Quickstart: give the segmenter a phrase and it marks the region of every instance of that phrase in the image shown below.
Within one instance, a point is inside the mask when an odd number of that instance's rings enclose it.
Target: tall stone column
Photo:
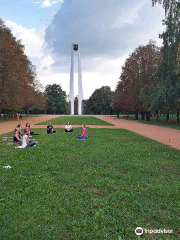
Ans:
[[[78,44],[72,44],[71,58],[71,62],[70,79],[70,89],[69,98],[71,106],[71,115],[74,115],[74,52],[78,51],[78,115],[82,115],[82,107],[83,95],[82,78],[81,61],[80,51],[79,46]]]
[[[71,55],[71,62],[70,77],[70,90],[69,97],[71,108],[71,115],[74,115],[74,44],[72,44]]]
[[[78,50],[78,115],[82,115],[82,109],[83,93],[82,80],[82,76],[81,63],[80,48]]]

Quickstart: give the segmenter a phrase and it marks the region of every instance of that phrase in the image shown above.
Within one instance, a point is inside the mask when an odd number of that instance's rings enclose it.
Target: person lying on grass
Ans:
[[[71,127],[70,122],[67,122],[65,126],[65,132],[73,132],[72,125]]]
[[[30,141],[28,138],[28,132],[29,134],[28,130],[24,129],[24,134],[22,138],[22,148],[30,147],[35,146],[36,143],[34,141]]]
[[[47,127],[47,133],[53,134],[51,133],[55,133],[57,132],[53,130],[53,127],[51,122],[50,121]]]
[[[17,143],[21,144],[22,140],[22,136],[20,132],[20,128],[15,127],[17,128],[14,129],[13,142],[19,144]]]
[[[87,131],[85,126],[83,123],[82,128],[82,134],[80,134],[78,135],[78,139],[82,139],[80,140],[84,139],[87,139]]]

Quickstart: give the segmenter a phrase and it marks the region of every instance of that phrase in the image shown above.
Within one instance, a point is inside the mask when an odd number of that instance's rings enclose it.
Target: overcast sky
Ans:
[[[164,12],[161,6],[157,5],[153,8],[150,0],[53,0],[0,0],[0,16],[12,30],[13,34],[25,44],[25,51],[31,60],[37,67],[38,77],[43,85],[55,83],[61,84],[64,90],[69,93],[70,58],[71,46],[72,43],[79,43],[81,50],[83,77],[84,98],[86,99],[92,94],[95,89],[105,85],[109,85],[113,91],[119,79],[121,68],[129,54],[137,47],[141,44],[147,44],[151,39],[157,41],[158,46],[162,44],[158,37],[163,30],[162,21],[164,16]],[[77,74],[75,75],[75,89],[77,95]],[[76,62],[75,66],[77,67],[77,58],[75,58]]]

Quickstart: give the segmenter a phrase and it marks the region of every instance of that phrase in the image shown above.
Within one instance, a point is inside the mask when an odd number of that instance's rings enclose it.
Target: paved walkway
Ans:
[[[180,150],[180,130],[172,129],[159,126],[145,124],[136,122],[136,121],[122,119],[118,119],[113,117],[101,116],[94,116],[96,117],[107,122],[114,124],[116,126],[98,125],[87,125],[87,127],[94,128],[122,129],[126,129],[152,139]],[[12,131],[17,125],[19,122],[23,126],[27,123],[25,122],[30,122],[32,128],[46,128],[46,125],[34,125],[43,121],[47,121],[54,118],[59,117],[56,115],[45,115],[43,116],[34,117],[27,119],[18,121],[14,121],[2,123],[0,125],[0,134],[3,134]],[[53,125],[55,129],[56,128],[64,128],[64,126],[60,125]],[[81,127],[78,125],[73,125],[73,127]]]
[[[162,143],[170,146],[177,149],[180,149],[180,130],[173,129],[164,127],[146,124],[141,123],[131,120],[119,119],[111,117],[101,116],[95,116],[100,119],[108,122],[114,124],[117,128],[126,129],[139,134],[147,137]]]

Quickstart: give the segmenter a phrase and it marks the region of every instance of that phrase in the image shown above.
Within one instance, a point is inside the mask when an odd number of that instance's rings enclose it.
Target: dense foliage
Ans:
[[[95,90],[88,100],[87,99],[84,103],[84,113],[87,114],[111,114],[113,110],[112,103],[112,97],[113,93],[110,88],[109,86],[103,86],[100,88]]]
[[[67,101],[66,92],[62,90],[62,89],[61,85],[55,84],[51,84],[53,85],[47,85],[45,90],[46,100],[46,112],[48,113],[59,114],[63,114],[67,113]]]
[[[149,120],[152,113],[156,114],[158,121],[160,112],[166,114],[166,121],[169,121],[169,112],[177,112],[177,122],[179,122],[180,102],[180,2],[176,0],[152,0],[153,6],[157,3],[161,4],[165,10],[165,18],[162,23],[166,27],[164,32],[159,36],[163,41],[163,46],[160,50],[154,44],[150,43],[149,45],[143,47],[141,46],[134,51],[126,61],[125,65],[122,70],[120,81],[117,86],[113,99],[114,106],[120,111],[134,111],[137,119],[140,112],[143,120],[145,117],[145,112],[147,120]]]
[[[113,103],[116,109],[120,111],[124,111],[125,110],[130,111],[134,111],[136,114],[136,118],[138,118],[138,113],[141,112],[143,119],[146,110],[148,116],[148,108],[147,103],[143,102],[140,94],[142,89],[147,86],[154,84],[157,82],[156,74],[159,64],[161,60],[161,53],[160,49],[156,46],[154,42],[151,41],[148,45],[144,46],[139,46],[129,57],[126,61],[124,67],[123,65],[121,76],[115,92],[113,96]]]
[[[163,23],[166,27],[165,31],[160,35],[163,41],[163,50],[162,61],[159,67],[158,74],[158,78],[159,82],[156,88],[157,96],[153,101],[151,105],[151,109],[157,108],[157,110],[163,107],[166,113],[166,121],[170,120],[169,119],[169,111],[172,110],[177,111],[177,120],[179,123],[179,110],[180,102],[179,104],[180,94],[180,66],[179,62],[180,58],[180,2],[176,0],[168,0],[164,1],[160,0],[153,0],[153,5],[157,3],[162,4],[165,11],[165,18],[163,21]]]
[[[13,36],[10,29],[7,28],[2,20],[0,18],[0,113],[4,113],[5,119],[7,114],[12,116],[13,111],[20,111],[20,109],[25,109],[29,113],[29,108],[44,108],[44,96],[40,89],[40,85],[37,79],[36,74],[36,70],[24,52],[24,47],[21,42],[14,37]]]

